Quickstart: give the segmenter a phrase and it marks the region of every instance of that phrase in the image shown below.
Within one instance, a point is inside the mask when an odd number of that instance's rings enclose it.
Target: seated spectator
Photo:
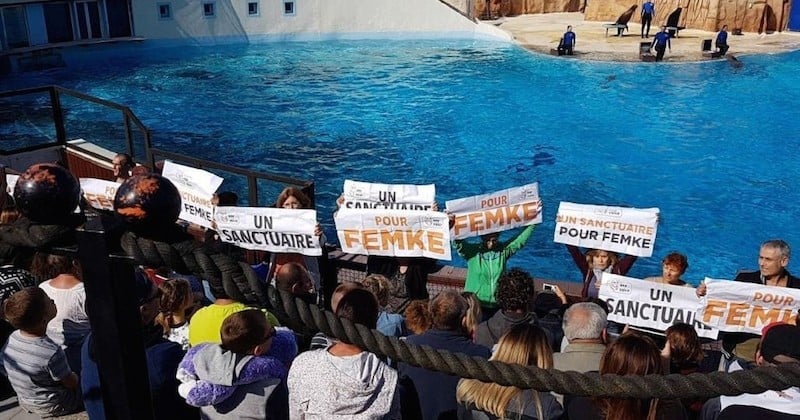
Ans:
[[[353,289],[361,288],[360,283],[350,282],[346,282],[339,284],[332,295],[331,300],[332,312],[335,314],[339,303],[343,296]],[[323,349],[328,347],[334,343],[336,339],[325,335],[324,333],[319,332],[311,338],[309,350]]]
[[[156,318],[156,323],[162,326],[164,337],[170,341],[180,344],[184,351],[189,350],[189,320],[186,312],[195,305],[195,298],[192,292],[188,281],[181,279],[170,279],[159,285],[160,296],[159,303],[159,313]]]
[[[116,182],[121,183],[131,177],[131,171],[136,165],[132,157],[126,153],[117,153],[112,160],[112,170],[114,179]]]
[[[374,274],[366,277],[362,283],[362,286],[374,294],[379,302],[380,310],[377,322],[377,330],[387,336],[392,336],[399,337],[405,335],[404,321],[403,316],[399,314],[389,313],[386,308],[389,300],[390,285],[389,281],[384,275]]]
[[[687,375],[692,373],[701,372],[701,363],[705,356],[701,346],[700,340],[693,326],[685,323],[676,323],[668,328],[665,332],[665,344],[662,350],[662,357],[667,365],[666,373],[681,374]],[[683,399],[682,402],[685,408],[692,418],[699,418],[700,413],[706,400],[705,398],[694,398],[692,399]]]
[[[700,371],[700,363],[703,359],[704,355],[699,338],[695,330],[691,325],[684,323],[677,323],[669,327],[665,332],[666,342],[662,354],[669,362],[669,366],[668,373],[673,373],[688,374]]]
[[[307,303],[312,304],[316,304],[316,292],[313,281],[310,274],[306,268],[300,264],[295,262],[290,262],[281,266],[275,276],[275,283],[277,289],[287,292],[293,296],[301,298]]]
[[[192,320],[189,326],[189,343],[191,347],[201,343],[215,343],[217,344],[221,342],[220,329],[224,320],[230,315],[250,307],[227,296],[221,288],[217,288],[214,292],[216,296],[216,300],[211,305],[201,308],[193,315]],[[264,311],[265,315],[267,319],[273,327],[280,325],[277,319],[271,312]]]
[[[197,410],[187,404],[177,393],[178,383],[176,376],[178,365],[185,354],[179,344],[163,339],[163,329],[153,321],[158,313],[159,289],[146,276],[139,272],[134,277],[135,297],[141,321],[145,356],[154,416],[155,420],[189,419],[198,417]],[[97,364],[98,352],[91,334],[86,339],[82,348],[81,388],[86,412],[91,420],[104,420],[106,416],[101,381],[115,373],[106,371],[101,372]]]
[[[794,386],[783,390],[767,391],[760,394],[744,394],[737,396],[723,396],[711,399],[703,407],[703,420],[736,419],[788,420],[800,418],[800,387]],[[800,363],[800,326],[783,323],[774,323],[766,326],[762,331],[762,338],[755,354],[755,360],[756,366],[778,366],[791,363]],[[732,363],[728,370],[732,372],[743,369],[739,361]]]
[[[482,312],[479,300],[475,294],[471,292],[462,292],[462,297],[464,297],[467,302],[469,307],[465,319],[465,327],[470,338],[475,342],[477,327],[482,321]]]
[[[563,314],[568,306],[568,298],[556,284],[551,291],[545,291],[537,293],[533,302],[533,311],[536,316],[539,327],[546,331],[551,338],[550,345],[555,352],[560,351],[561,346],[564,336],[562,324],[563,324]]]
[[[662,276],[650,277],[645,278],[644,280],[663,284],[681,286],[692,286],[681,279],[681,277],[689,267],[687,257],[677,252],[672,252],[662,259]]]
[[[25,270],[17,268],[11,265],[0,266],[0,307],[2,307],[3,302],[13,294],[27,287],[35,287],[37,282],[33,275],[29,272]],[[5,345],[9,337],[15,329],[2,317],[0,317],[0,348]],[[0,375],[0,400],[4,399],[14,394],[8,379],[5,375]]]
[[[635,420],[646,419],[651,420],[658,419],[673,420],[688,419],[685,411],[680,403],[673,400],[617,398],[601,398],[577,397],[566,395],[564,405],[569,419]],[[600,374],[634,375],[663,374],[663,365],[659,349],[653,341],[647,337],[629,333],[621,336],[607,348],[602,360],[600,368]]]
[[[463,420],[494,418],[554,420],[562,417],[563,409],[550,392],[540,392],[478,381],[473,379],[461,379],[457,387],[456,396],[459,404],[458,411],[458,419]],[[518,324],[510,329],[499,341],[495,352],[490,360],[527,366],[534,366],[544,369],[552,368],[552,352],[547,337],[541,329],[528,324]]]
[[[455,393],[459,377],[412,366],[401,362],[399,368],[403,390],[403,418],[421,418],[425,420],[455,418],[457,411]],[[452,291],[443,291],[430,301],[430,310],[433,328],[420,335],[409,336],[406,341],[411,344],[429,346],[435,349],[440,349],[464,354],[468,356],[490,357],[490,350],[486,347],[472,343],[464,327],[468,305],[466,301],[459,293]]]
[[[81,267],[77,260],[61,255],[36,253],[31,268],[33,274],[41,278],[49,279],[39,285],[55,303],[58,310],[56,316],[48,325],[47,335],[64,350],[72,369],[76,372],[80,372],[80,352],[84,340],[91,330],[88,316],[86,312],[86,294],[82,280]]]
[[[564,314],[563,325],[564,336],[568,342],[567,346],[559,353],[553,355],[554,368],[563,371],[569,371],[586,372],[599,370],[602,357],[606,349],[607,334],[606,330],[607,322],[607,314],[601,307],[594,303],[588,302],[582,302],[571,305]]]
[[[293,334],[287,330],[278,331],[268,323],[262,312],[256,309],[246,309],[227,316],[221,328],[221,344],[201,344],[191,349],[180,364],[177,375],[180,382],[179,393],[192,406],[199,407],[203,419],[243,418],[250,419],[288,419],[288,390],[286,386],[287,367],[282,360],[292,360],[296,355],[297,349]],[[272,356],[275,350],[285,352],[281,357]],[[284,345],[274,345],[278,341],[282,341]]]
[[[496,301],[500,308],[492,317],[478,325],[475,342],[490,349],[496,344],[500,337],[508,331],[513,326],[524,323],[534,325],[539,325],[536,315],[528,309],[534,296],[534,282],[532,277],[526,272],[516,267],[500,275],[495,293]]]
[[[409,303],[404,311],[404,315],[406,322],[406,326],[410,333],[416,335],[420,335],[429,330],[432,326],[432,322],[428,300],[414,300]]]
[[[30,287],[17,292],[3,302],[3,316],[16,330],[10,336],[0,355],[0,373],[7,377],[18,397],[19,406],[30,412],[45,417],[61,416],[79,411],[81,406],[80,394],[78,387],[78,377],[69,367],[66,356],[62,348],[46,335],[48,323],[56,316],[57,309],[55,304],[41,288]]]
[[[400,414],[397,372],[384,363],[375,355],[358,346],[340,341],[336,341],[329,348],[310,351],[301,354],[295,359],[289,372],[287,381],[289,390],[289,412],[292,419],[326,418],[374,419],[398,419]],[[375,329],[379,310],[377,300],[369,291],[362,289],[353,289],[346,293],[337,304],[336,316]]]

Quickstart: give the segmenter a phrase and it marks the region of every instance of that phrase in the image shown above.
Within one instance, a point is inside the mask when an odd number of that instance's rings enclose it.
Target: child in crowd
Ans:
[[[374,294],[379,302],[380,310],[377,322],[377,330],[387,336],[392,336],[399,337],[405,335],[405,322],[402,315],[388,312],[387,309],[391,285],[390,281],[384,276],[379,274],[373,274],[366,277],[362,283],[362,286]]]
[[[258,309],[245,309],[226,317],[220,329],[222,344],[201,344],[192,348],[185,356],[178,369],[177,376],[181,382],[179,393],[191,405],[200,407],[202,419],[242,418],[255,419],[284,419],[288,417],[288,394],[285,381],[289,364],[298,352],[293,334],[290,330],[276,330]]]
[[[429,307],[429,300],[414,300],[408,304],[404,312],[404,316],[406,320],[406,325],[411,334],[418,335],[422,334],[430,329],[432,325],[432,319]]]
[[[189,346],[189,322],[186,311],[194,305],[194,296],[192,292],[188,281],[183,279],[171,279],[162,283],[159,287],[160,292],[159,309],[159,313],[156,318],[156,322],[163,328],[164,333],[164,337],[173,342],[179,343],[184,351],[188,350]]]
[[[479,300],[477,298],[476,294],[471,292],[462,292],[462,295],[469,304],[469,308],[465,317],[465,327],[471,339],[474,341],[477,327],[483,320],[482,317],[483,316]]]
[[[60,346],[47,337],[46,333],[48,322],[56,316],[56,305],[40,287],[28,287],[14,294],[3,303],[3,313],[5,318],[17,331],[13,332],[0,353],[2,373],[8,377],[14,390],[17,394],[20,406],[30,412],[45,417],[61,416],[79,411],[81,403],[78,385],[78,377],[69,367],[65,353]]]

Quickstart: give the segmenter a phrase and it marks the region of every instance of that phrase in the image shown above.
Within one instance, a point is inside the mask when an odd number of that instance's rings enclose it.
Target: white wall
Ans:
[[[305,40],[346,38],[351,39],[414,38],[474,38],[512,41],[509,34],[493,26],[475,22],[463,16],[438,0],[295,0],[296,15],[292,16],[283,16],[283,0],[259,0],[259,16],[248,16],[247,9],[248,0],[216,0],[216,18],[203,18],[203,0],[133,0],[134,35],[151,39],[183,40],[195,43],[216,43],[281,39]],[[164,20],[159,19],[158,8],[159,3],[170,3],[173,18]]]

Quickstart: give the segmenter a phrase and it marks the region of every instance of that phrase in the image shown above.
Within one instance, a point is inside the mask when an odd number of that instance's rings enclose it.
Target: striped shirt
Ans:
[[[33,337],[23,336],[18,329],[12,333],[0,354],[1,366],[4,371],[19,399],[20,405],[34,412],[41,414],[61,413],[66,408],[74,408],[77,404],[77,393],[64,387],[60,382],[72,373],[64,353],[60,346],[47,337]]]

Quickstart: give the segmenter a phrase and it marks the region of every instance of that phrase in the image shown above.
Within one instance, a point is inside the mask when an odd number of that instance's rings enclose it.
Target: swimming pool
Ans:
[[[506,44],[465,41],[334,41],[210,47],[136,47],[79,49],[68,54],[69,68],[14,76],[0,80],[0,90],[45,84],[58,84],[127,105],[153,130],[157,146],[226,163],[316,180],[319,214],[330,238],[334,238],[331,213],[344,178],[389,183],[436,183],[439,201],[540,181],[545,220],[528,244],[510,263],[545,278],[580,279],[564,247],[551,241],[558,201],[662,208],[655,257],[639,261],[629,275],[640,277],[660,273],[660,259],[673,249],[687,254],[690,266],[685,279],[695,282],[706,276],[729,278],[740,268],[756,268],[759,242],[777,236],[800,248],[794,203],[800,202],[800,193],[795,185],[800,169],[793,159],[798,146],[800,87],[794,76],[800,53],[743,58],[744,68],[734,70],[726,62],[674,65],[591,63],[536,55]],[[95,135],[86,137],[116,150],[123,144],[103,123],[106,116],[71,107],[68,119],[90,119]]]

